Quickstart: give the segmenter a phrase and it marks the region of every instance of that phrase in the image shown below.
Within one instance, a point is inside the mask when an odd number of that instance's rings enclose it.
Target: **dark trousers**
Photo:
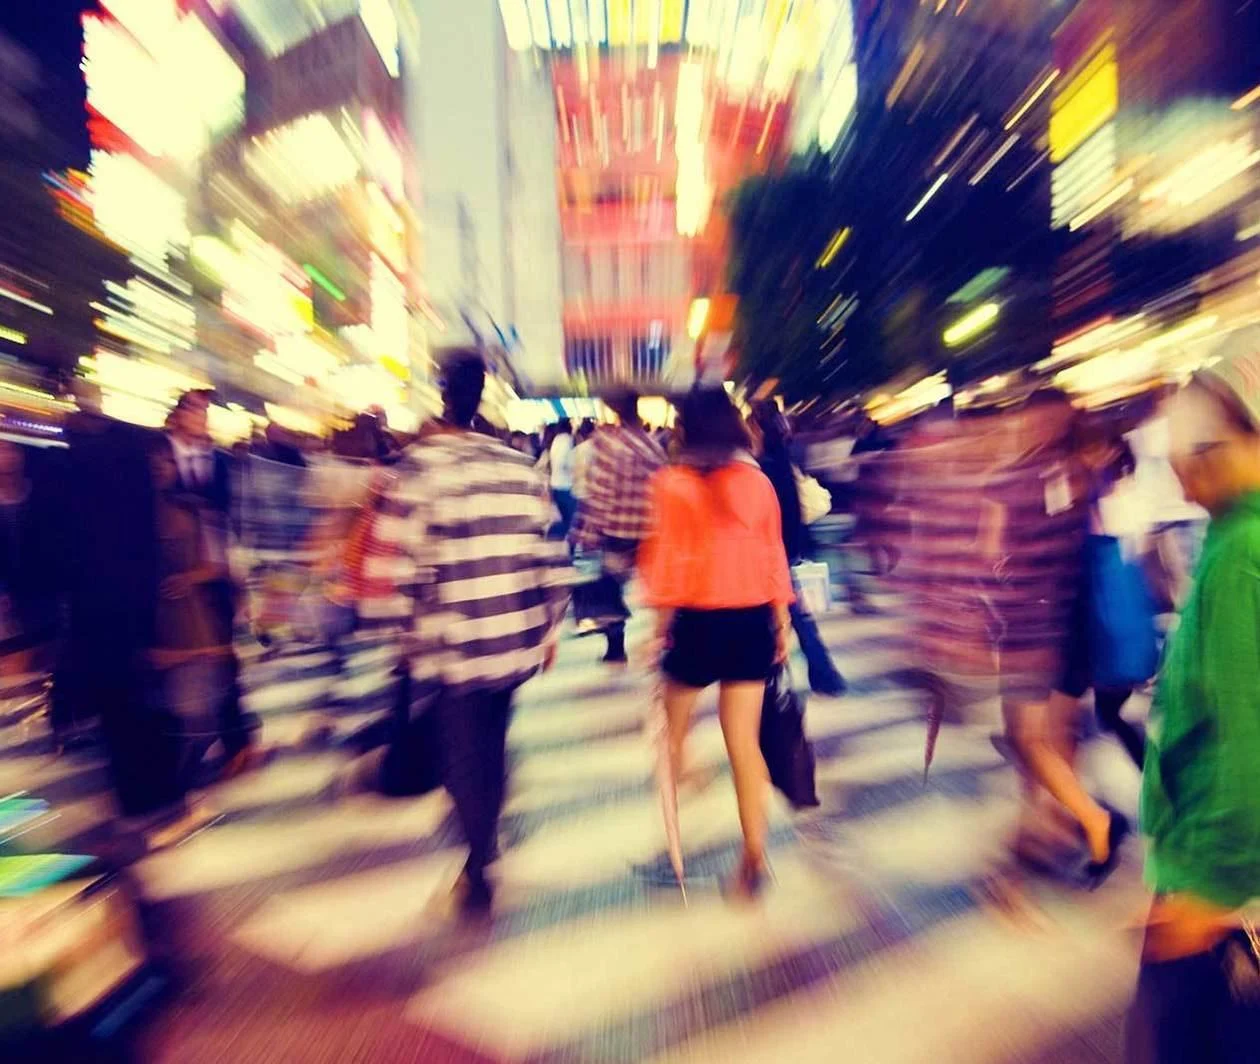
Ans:
[[[469,848],[466,872],[471,882],[482,886],[486,867],[496,856],[498,823],[506,792],[506,746],[514,689],[501,691],[456,693],[443,690],[432,709],[436,716],[442,752],[444,784],[452,799]]]
[[[1229,950],[1248,947],[1241,932],[1213,951],[1168,962],[1144,964],[1140,971],[1136,999],[1129,1016],[1126,1035],[1126,1057],[1128,1064],[1243,1064],[1260,1059],[1260,1007],[1242,1007],[1233,1001],[1225,967]]]
[[[186,792],[179,774],[179,748],[161,704],[154,701],[150,684],[158,682],[135,663],[136,653],[124,656],[121,650],[119,658],[112,661],[97,655],[85,656],[72,661],[68,672],[73,704],[99,715],[102,742],[106,753],[109,778],[122,816],[139,818],[176,811],[182,804]]]
[[[241,704],[240,667],[234,650],[226,659],[222,692],[217,702],[220,737],[225,756],[229,760],[251,744],[253,735],[260,725],[256,718],[245,713]],[[214,616],[215,622],[224,632],[230,645],[234,628],[236,611],[236,589],[230,580],[218,580],[206,585],[206,597]]]
[[[1121,742],[1131,759],[1139,769],[1143,769],[1145,754],[1145,734],[1141,727],[1124,719],[1121,713],[1132,692],[1132,688],[1095,689],[1094,693],[1096,714],[1100,727],[1112,733]]]

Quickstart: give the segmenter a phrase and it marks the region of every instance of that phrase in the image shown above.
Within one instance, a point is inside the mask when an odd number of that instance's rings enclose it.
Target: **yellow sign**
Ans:
[[[1051,161],[1057,164],[1065,159],[1117,113],[1119,104],[1118,70],[1114,44],[1107,44],[1053,100],[1049,131]]]

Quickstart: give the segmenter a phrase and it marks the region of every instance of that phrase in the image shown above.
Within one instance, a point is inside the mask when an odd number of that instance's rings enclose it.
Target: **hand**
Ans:
[[[554,666],[558,652],[558,643],[554,640],[549,640],[544,648],[544,656],[542,666],[542,671],[547,672]]]
[[[788,661],[790,624],[778,624],[775,629],[774,664],[781,665]]]
[[[1192,895],[1183,893],[1158,897],[1154,900],[1146,923],[1143,947],[1143,960],[1158,962],[1168,961],[1203,953],[1211,949],[1229,933],[1233,926],[1230,911]]]

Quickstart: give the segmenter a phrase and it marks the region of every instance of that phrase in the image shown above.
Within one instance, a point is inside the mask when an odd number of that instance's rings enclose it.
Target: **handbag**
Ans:
[[[1120,688],[1136,686],[1149,680],[1156,673],[1159,658],[1158,637],[1155,622],[1156,609],[1142,565],[1124,558],[1119,540],[1111,536],[1091,535],[1085,542],[1085,559],[1088,573],[1090,658],[1093,685],[1103,688]]]
[[[831,493],[814,478],[793,465],[792,469],[800,505],[802,523],[806,525],[813,524],[830,514],[833,503]]]
[[[786,665],[775,668],[766,685],[763,701],[759,736],[761,749],[773,784],[796,810],[820,805],[816,792],[814,751],[805,735],[803,702],[792,687]]]

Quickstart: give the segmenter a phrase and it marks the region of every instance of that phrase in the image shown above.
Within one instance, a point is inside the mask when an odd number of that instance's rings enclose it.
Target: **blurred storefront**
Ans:
[[[272,408],[316,426],[372,406],[384,407],[395,424],[415,423],[413,384],[429,374],[425,334],[415,321],[428,310],[418,278],[420,236],[414,210],[417,182],[401,112],[400,30],[389,1],[330,5],[329,19],[293,24],[290,5],[279,0],[212,6],[198,0],[111,0],[82,20],[92,155],[83,196],[96,231],[128,256],[128,277],[107,282],[96,312],[97,344],[79,367],[102,386],[105,412],[137,422],[160,425],[175,394],[187,387],[216,387],[224,401],[214,421],[224,435],[247,433]]]

